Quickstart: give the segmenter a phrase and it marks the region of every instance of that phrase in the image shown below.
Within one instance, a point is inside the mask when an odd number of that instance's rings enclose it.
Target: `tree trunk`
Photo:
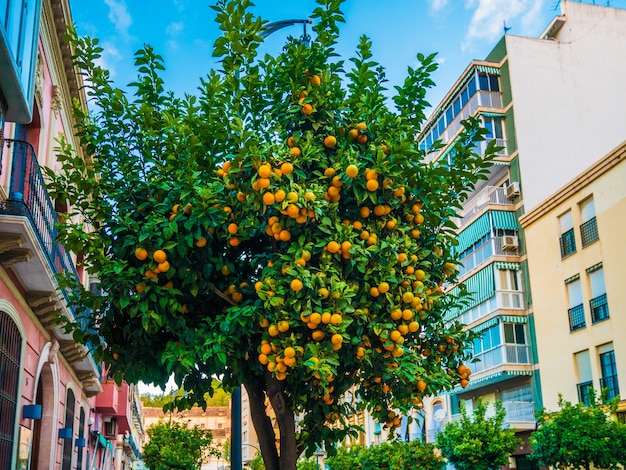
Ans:
[[[265,398],[266,398],[263,385],[256,383],[244,383],[249,398],[251,418],[258,437],[262,456],[266,470],[280,470],[280,462],[276,445],[276,438],[270,418],[266,414]]]
[[[280,447],[279,470],[296,470],[298,456],[295,429],[295,421],[294,412],[290,404],[287,402],[284,391],[284,382],[278,380],[274,378],[268,373],[266,377],[267,393],[278,423],[280,435]]]

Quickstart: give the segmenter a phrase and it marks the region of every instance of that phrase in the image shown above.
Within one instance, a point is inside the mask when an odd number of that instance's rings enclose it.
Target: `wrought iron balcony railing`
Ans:
[[[583,248],[598,240],[599,236],[596,217],[594,217],[580,225],[580,229],[582,245]]]
[[[570,331],[575,331],[579,329],[584,328],[586,325],[584,314],[584,306],[585,305],[581,304],[568,309],[568,314],[570,329]]]
[[[571,229],[566,232],[562,234],[559,240],[561,252],[561,258],[563,259],[571,255],[576,252],[576,245],[574,233],[574,229]]]
[[[609,310],[607,298],[606,294],[603,294],[594,298],[589,301],[591,310],[592,324],[609,318]]]
[[[602,391],[603,397],[608,400],[612,399],[619,395],[619,390],[618,375],[611,375],[611,376],[600,377],[600,386]]]

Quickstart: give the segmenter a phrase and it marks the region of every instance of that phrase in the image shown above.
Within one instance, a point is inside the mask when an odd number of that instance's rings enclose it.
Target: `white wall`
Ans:
[[[603,7],[564,0],[563,7],[567,21],[558,33],[556,39],[536,39],[506,36],[506,44],[511,76],[511,85],[525,206],[527,212],[623,141],[626,136],[626,88],[624,78],[626,74],[626,10]]]

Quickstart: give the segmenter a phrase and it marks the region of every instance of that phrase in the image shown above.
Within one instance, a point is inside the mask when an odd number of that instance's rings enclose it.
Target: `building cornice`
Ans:
[[[626,140],[603,158],[595,163],[590,167],[541,203],[537,207],[520,217],[520,224],[525,229],[544,216],[562,203],[570,198],[576,193],[594,181],[602,176],[621,163],[626,159]]]

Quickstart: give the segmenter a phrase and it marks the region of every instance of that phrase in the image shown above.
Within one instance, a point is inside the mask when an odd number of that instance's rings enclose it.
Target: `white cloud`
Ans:
[[[474,42],[482,40],[493,42],[503,35],[505,23],[507,27],[511,27],[514,23],[521,24],[521,29],[514,32],[518,34],[522,34],[536,27],[536,22],[540,20],[540,16],[545,0],[466,0],[466,9],[474,10],[472,15],[463,46],[465,49],[471,48]]]
[[[173,3],[175,7],[176,7],[178,11],[183,11],[185,6],[185,0],[173,0]]]
[[[109,8],[109,12],[108,19],[114,24],[117,31],[124,36],[128,36],[128,31],[133,22],[124,0],[105,0],[105,2]]]
[[[448,2],[448,0],[428,0],[428,2],[432,11],[438,11],[442,9],[447,6]]]
[[[173,37],[175,37],[179,35],[181,31],[183,31],[184,27],[184,23],[181,21],[177,22],[173,22],[169,24],[166,28],[166,32],[168,36]]]

